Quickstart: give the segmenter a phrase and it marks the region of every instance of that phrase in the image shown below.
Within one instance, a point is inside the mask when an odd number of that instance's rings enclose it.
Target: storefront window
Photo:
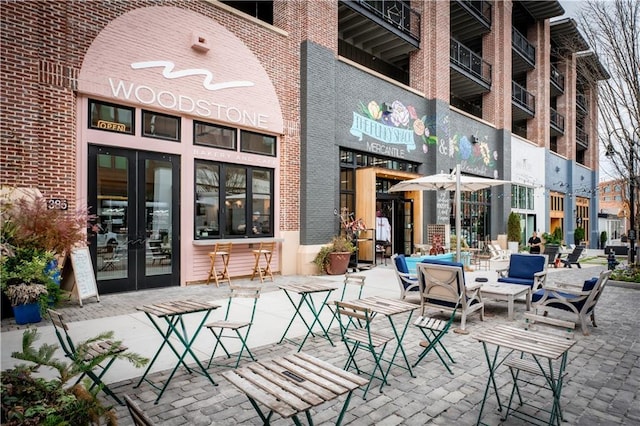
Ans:
[[[194,239],[259,237],[273,236],[273,203],[274,174],[272,169],[267,169],[197,160],[195,164],[195,197],[196,201]]]
[[[89,128],[120,133],[134,134],[134,108],[120,106],[98,101],[90,100],[89,103],[90,112],[89,117]]]
[[[519,209],[534,210],[534,193],[533,188],[523,186],[519,185],[512,185],[512,189],[511,206],[513,208]]]
[[[154,112],[142,110],[142,135],[146,137],[176,141],[180,141],[180,118]]]
[[[200,122],[194,121],[194,143],[197,145],[202,145],[217,148],[236,150],[237,146],[236,135],[236,130],[231,128]]]
[[[274,156],[276,155],[276,137],[267,135],[245,131],[241,131],[240,141],[241,151],[244,152]]]

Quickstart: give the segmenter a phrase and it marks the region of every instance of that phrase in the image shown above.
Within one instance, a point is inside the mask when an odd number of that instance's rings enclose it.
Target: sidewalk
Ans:
[[[515,309],[516,321],[507,321],[507,303],[486,301],[486,319],[482,323],[478,315],[471,315],[467,321],[468,335],[449,333],[444,341],[456,362],[451,376],[432,352],[413,370],[417,378],[411,378],[405,370],[393,369],[382,394],[373,386],[364,402],[357,390],[342,424],[371,425],[475,424],[488,373],[482,345],[474,339],[474,333],[497,324],[520,326],[525,304],[517,303]],[[635,314],[640,303],[640,290],[607,286],[599,303],[597,315],[598,328],[590,327],[591,336],[584,336],[578,329],[575,346],[569,353],[568,377],[563,390],[563,408],[566,424],[640,424],[640,332]],[[117,394],[130,394],[157,425],[209,425],[262,424],[246,397],[219,375],[225,368],[213,367],[208,371],[219,386],[214,386],[203,377],[180,368],[159,403],[155,406],[156,390],[146,383],[133,389],[144,370],[135,369],[125,362],[118,362],[109,372],[106,381]],[[162,340],[145,315],[135,310],[135,306],[164,300],[195,299],[203,301],[226,300],[227,286],[200,285],[100,296],[100,304],[89,298],[81,309],[77,304],[60,308],[70,323],[72,336],[78,340],[94,336],[101,331],[112,330],[133,352],[152,357]],[[265,283],[264,292],[259,302],[249,344],[258,359],[266,359],[295,351],[297,347],[290,343],[277,344],[294,311],[289,301],[274,283]],[[379,266],[361,274],[367,277],[363,296],[376,295],[397,298],[400,291],[391,267]],[[302,350],[342,368],[347,356],[345,347],[335,333],[335,348],[324,338],[309,339]],[[10,357],[11,352],[19,349],[23,330],[6,320],[2,324],[2,370],[18,362]],[[581,269],[550,268],[548,278],[550,282],[580,282],[599,273],[603,266],[586,266]],[[329,424],[335,420],[344,398],[321,405],[313,414],[315,424]],[[521,424],[513,417],[501,423],[495,397],[491,397],[484,409],[483,422],[489,424]],[[208,360],[214,340],[208,331],[203,330],[194,347],[200,360]],[[415,359],[421,348],[417,345],[422,336],[410,326],[403,342],[410,360]],[[167,352],[155,363],[151,377],[157,380],[175,365],[175,357]],[[324,280],[341,285],[343,276],[295,277],[276,276],[276,283]],[[38,325],[41,336],[39,343],[57,343],[52,326],[44,321]],[[120,426],[133,424],[125,407],[116,407]],[[504,367],[498,377],[498,386],[505,394],[510,376]],[[492,263],[492,270],[466,274],[468,281],[476,275],[494,277],[497,264]],[[274,416],[273,425],[287,425],[293,422]],[[287,336],[301,335],[304,329],[295,321],[295,330]],[[224,307],[212,313],[210,319],[219,318],[224,314]],[[538,398],[543,405],[550,398],[543,390]],[[247,279],[232,280],[239,285],[251,282]],[[339,298],[339,291],[331,295]],[[334,323],[333,332],[339,333]],[[324,321],[329,313],[323,312]]]

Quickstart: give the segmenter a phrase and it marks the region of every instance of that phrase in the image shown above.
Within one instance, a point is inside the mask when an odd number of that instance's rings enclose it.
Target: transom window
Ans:
[[[89,128],[120,133],[134,134],[135,108],[121,106],[100,101],[89,100]]]

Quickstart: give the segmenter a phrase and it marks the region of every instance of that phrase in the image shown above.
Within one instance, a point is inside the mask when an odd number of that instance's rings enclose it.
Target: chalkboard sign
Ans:
[[[98,303],[99,301],[99,297],[97,289],[97,285],[90,254],[88,247],[73,249],[70,255],[71,259],[72,273],[75,280],[73,288],[77,294],[80,306],[82,306],[83,299],[96,296]]]
[[[449,191],[443,190],[437,190],[437,198],[436,209],[437,213],[436,222],[438,224],[450,224],[450,200]]]

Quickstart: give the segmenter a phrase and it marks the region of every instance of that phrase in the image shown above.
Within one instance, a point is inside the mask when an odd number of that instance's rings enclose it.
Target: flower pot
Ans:
[[[34,303],[12,306],[16,323],[20,325],[24,324],[35,323],[39,322],[42,320],[40,312],[40,308],[39,303],[36,302]]]
[[[349,263],[351,256],[351,252],[334,252],[328,254],[329,261],[326,267],[327,274],[332,275],[341,275],[346,273],[348,268]]]

